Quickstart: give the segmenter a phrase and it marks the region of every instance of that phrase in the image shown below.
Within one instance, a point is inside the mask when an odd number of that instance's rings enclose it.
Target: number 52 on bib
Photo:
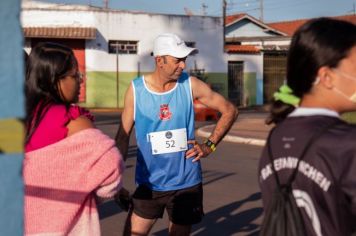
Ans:
[[[149,133],[149,139],[151,143],[152,153],[153,155],[169,153],[178,152],[187,150],[187,136],[186,127],[181,129],[169,130]]]

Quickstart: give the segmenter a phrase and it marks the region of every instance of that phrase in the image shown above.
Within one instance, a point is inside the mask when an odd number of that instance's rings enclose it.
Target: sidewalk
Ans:
[[[265,120],[269,113],[262,111],[241,110],[237,119],[228,134],[224,137],[223,141],[247,144],[260,146],[264,146],[269,131],[270,131],[272,127],[270,124],[269,126],[265,125]],[[202,127],[197,130],[197,135],[205,138],[209,137],[215,125],[215,124]]]

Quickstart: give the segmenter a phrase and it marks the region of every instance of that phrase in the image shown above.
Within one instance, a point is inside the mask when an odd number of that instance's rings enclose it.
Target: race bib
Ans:
[[[152,153],[153,155],[169,153],[178,152],[187,150],[187,137],[186,128],[181,128],[183,129],[168,130],[166,131],[152,132],[148,134],[151,144],[152,149]]]

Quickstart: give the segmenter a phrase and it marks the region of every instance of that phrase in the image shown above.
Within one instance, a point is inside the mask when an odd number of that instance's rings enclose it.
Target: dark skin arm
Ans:
[[[129,142],[130,135],[134,124],[134,101],[132,85],[131,84],[125,95],[124,109],[121,115],[121,119],[119,128],[115,138],[116,144],[120,151],[123,157],[124,161],[126,161],[128,152]],[[130,201],[130,194],[125,188],[121,188],[119,192],[114,196],[115,200],[123,210],[128,211],[130,207],[131,202]]]
[[[122,154],[124,159],[124,161],[126,161],[129,144],[129,140],[130,136],[134,123],[134,102],[132,85],[130,85],[125,95],[124,109],[121,116],[120,126],[115,138],[117,146]]]

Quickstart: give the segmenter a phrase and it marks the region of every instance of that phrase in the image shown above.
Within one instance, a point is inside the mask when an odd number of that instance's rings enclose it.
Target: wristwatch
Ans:
[[[210,140],[208,139],[207,138],[204,142],[205,145],[209,147],[212,151],[213,153],[216,149],[216,144]]]

